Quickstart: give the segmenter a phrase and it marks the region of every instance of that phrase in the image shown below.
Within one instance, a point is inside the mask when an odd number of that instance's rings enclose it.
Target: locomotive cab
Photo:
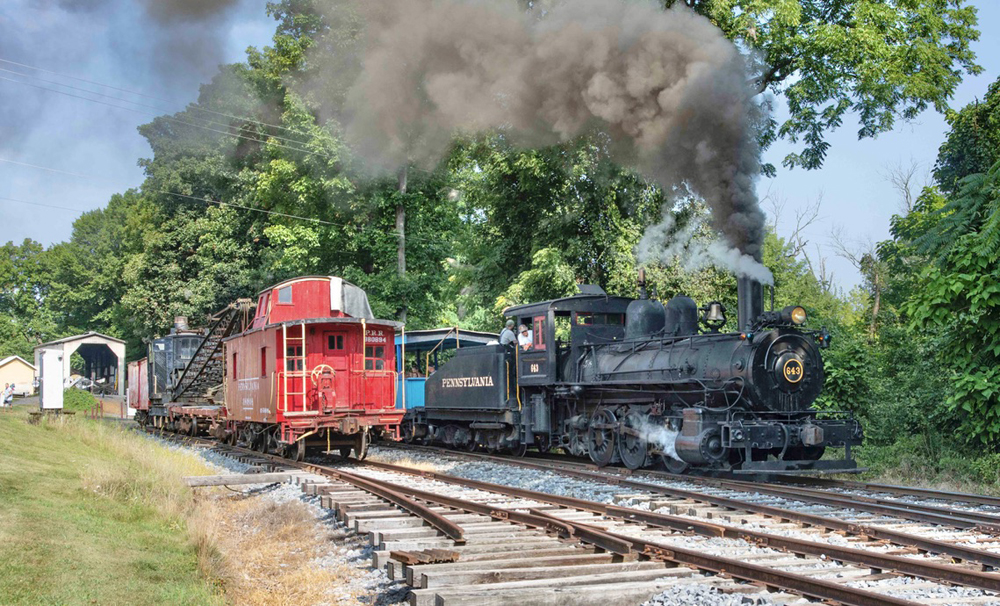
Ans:
[[[632,299],[608,295],[599,286],[581,285],[579,294],[565,298],[514,307],[505,310],[505,315],[526,326],[533,332],[531,346],[517,351],[517,367],[520,384],[524,386],[550,386],[555,384],[575,382],[578,377],[577,367],[573,362],[587,344],[619,342],[625,338],[625,316]]]

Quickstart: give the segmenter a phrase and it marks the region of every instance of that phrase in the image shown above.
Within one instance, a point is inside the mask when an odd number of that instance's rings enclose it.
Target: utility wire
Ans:
[[[26,78],[33,78],[38,81],[114,100],[154,110],[158,113],[150,115],[160,116],[161,113],[169,114],[176,113],[168,109],[152,105],[140,103],[112,95],[108,95],[87,89],[37,77],[32,75],[10,70],[0,67],[0,72],[4,72]],[[268,137],[301,145],[306,145],[309,143],[297,139],[293,139],[271,134]],[[195,117],[196,120],[201,120],[207,123],[227,128],[232,128],[233,124],[214,121],[208,119]]]
[[[73,80],[93,85],[166,103],[173,103],[166,99],[140,92],[122,88],[78,77],[63,73],[0,58],[0,63],[4,63],[38,71]],[[225,113],[203,108],[192,104],[191,109],[228,118],[255,121],[262,125],[284,130],[298,134],[308,135],[308,133],[294,128],[272,124],[255,119]]]
[[[193,200],[208,204],[214,204],[224,207],[230,207],[293,219],[334,226],[339,224],[315,218],[296,215],[247,206],[206,198],[178,193],[165,190],[143,190],[147,193],[155,193]],[[4,162],[51,172],[89,179],[96,179],[91,176],[38,165],[31,164],[0,158],[0,162]],[[78,212],[90,212],[81,210],[18,200],[4,197],[2,199],[14,202],[39,206],[45,206]]]
[[[89,211],[66,207],[32,202],[0,196],[0,200],[3,200],[18,203],[36,206],[70,211],[78,213],[84,213]]]
[[[143,189],[143,193],[153,193],[193,200],[206,204],[214,204],[224,207],[229,207],[281,217],[337,227],[339,224],[312,217],[307,217],[230,203],[212,199],[183,194],[166,190]],[[49,167],[0,158],[0,162],[3,162],[36,169],[91,180],[101,180],[96,177]],[[4,197],[0,197],[3,200],[19,203],[71,211],[79,213],[90,212],[89,210],[83,210],[31,202]],[[442,242],[440,238],[429,238],[407,234],[405,239],[438,243]],[[398,233],[393,235],[398,238]]]
[[[337,159],[325,153],[311,151],[247,136],[211,128],[204,125],[188,122],[167,116],[162,116],[146,111],[122,106],[54,89],[23,81],[0,76],[0,80],[16,83],[63,95],[88,101],[140,114],[151,115],[164,120],[196,128],[200,128],[223,135],[239,138],[263,144],[287,149],[301,153],[325,158],[329,160]]]
[[[0,158],[0,162],[4,162],[17,165],[28,167],[51,172],[69,175],[87,179],[92,179],[93,177],[86,175],[51,168],[2,158]]]

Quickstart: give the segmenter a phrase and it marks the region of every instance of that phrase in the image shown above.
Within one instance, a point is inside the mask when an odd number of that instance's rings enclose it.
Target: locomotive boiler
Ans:
[[[738,279],[738,331],[722,332],[726,309],[716,301],[699,308],[693,300],[681,294],[664,303],[648,298],[641,274],[638,299],[610,296],[598,287],[584,285],[576,296],[507,308],[505,315],[531,328],[533,340],[527,349],[495,345],[464,349],[427,379],[425,406],[408,411],[401,428],[405,439],[437,442],[458,448],[524,453],[529,446],[543,451],[558,448],[603,466],[617,461],[634,470],[661,461],[667,469],[680,474],[692,467],[750,473],[795,473],[809,471],[850,471],[857,468],[850,449],[862,442],[862,426],[848,413],[813,408],[825,381],[820,351],[829,345],[827,330],[807,330],[805,309],[796,305],[764,312],[762,284],[747,278]],[[840,459],[821,459],[828,447],[844,449]]]

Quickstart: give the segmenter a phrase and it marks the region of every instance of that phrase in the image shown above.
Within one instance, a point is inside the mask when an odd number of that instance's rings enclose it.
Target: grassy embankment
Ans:
[[[26,410],[0,412],[0,603],[7,604],[208,604],[221,603],[219,592],[199,570],[199,551],[209,547],[193,541],[185,523],[193,505],[193,494],[181,483],[181,476],[211,473],[196,457],[169,450],[112,426],[86,420],[67,418],[46,420],[37,425],[28,425]]]
[[[364,573],[345,564],[320,568],[314,559],[328,551],[332,541],[343,539],[322,529],[305,506],[296,501],[279,504],[270,499],[234,493],[223,488],[191,490],[184,485],[182,476],[218,473],[193,454],[172,449],[113,422],[99,422],[77,417],[50,418],[37,425],[27,424],[27,410],[0,411],[0,604],[310,604],[333,601],[350,604],[369,592],[352,583]]]

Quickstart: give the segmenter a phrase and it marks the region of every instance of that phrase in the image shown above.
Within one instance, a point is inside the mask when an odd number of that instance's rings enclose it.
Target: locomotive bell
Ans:
[[[725,321],[724,306],[719,302],[713,302],[709,305],[707,314],[705,320],[711,322],[717,322],[724,323]]]
[[[715,301],[708,304],[704,309],[704,313],[702,321],[710,328],[715,332],[726,323],[725,308],[722,303]]]

